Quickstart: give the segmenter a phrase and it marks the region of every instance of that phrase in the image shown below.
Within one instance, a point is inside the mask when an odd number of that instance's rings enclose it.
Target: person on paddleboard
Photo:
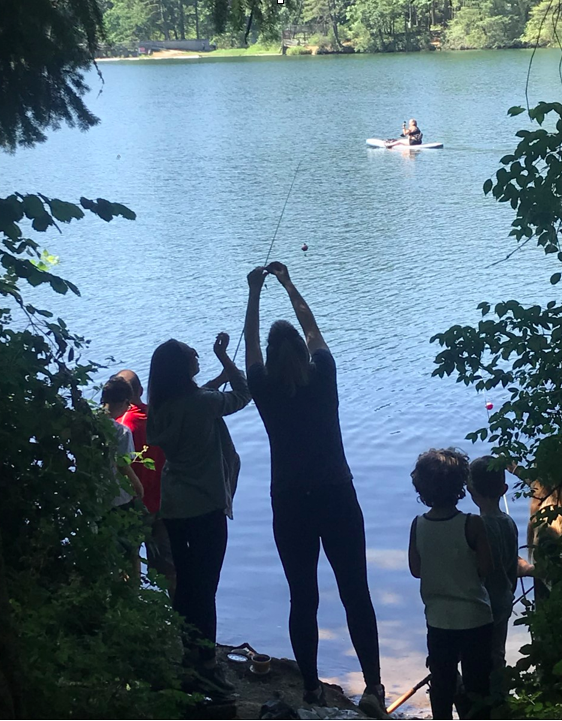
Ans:
[[[400,139],[387,142],[387,147],[390,148],[399,145],[421,145],[422,143],[423,135],[417,124],[417,120],[413,118],[409,120],[408,127],[404,121],[401,137]]]

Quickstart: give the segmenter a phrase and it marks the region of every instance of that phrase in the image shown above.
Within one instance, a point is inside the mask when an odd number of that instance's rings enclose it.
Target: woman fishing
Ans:
[[[177,584],[173,607],[198,633],[201,638],[213,643],[200,646],[199,652],[201,664],[198,673],[222,691],[233,690],[217,665],[214,646],[216,642],[216,594],[227,543],[227,515],[232,518],[231,508],[240,466],[240,461],[223,418],[244,408],[251,399],[245,378],[227,354],[229,335],[220,332],[214,345],[214,352],[224,368],[221,376],[200,388],[194,379],[199,371],[198,353],[186,344],[172,339],[159,346],[152,356],[149,379],[149,407],[147,429],[148,442],[163,449],[166,458],[161,481],[161,511],[169,536],[177,577]],[[217,387],[228,380],[233,391],[220,392]]]
[[[304,702],[316,705],[326,705],[323,687],[318,678],[317,661],[318,636],[317,613],[319,598],[317,571],[321,543],[335,574],[341,599],[345,608],[350,633],[367,685],[359,707],[372,717],[385,719],[384,688],[381,684],[377,625],[368,587],[364,522],[344,452],[339,421],[335,362],[307,304],[291,281],[285,265],[275,262],[251,272],[248,277],[249,295],[245,326],[246,362],[249,388],[268,433],[271,451],[271,485],[274,537],[290,590],[291,602],[289,629],[292,646],[304,683]],[[271,326],[264,365],[259,337],[259,304],[265,273],[272,273],[286,290],[307,342],[288,321],[278,320]]]

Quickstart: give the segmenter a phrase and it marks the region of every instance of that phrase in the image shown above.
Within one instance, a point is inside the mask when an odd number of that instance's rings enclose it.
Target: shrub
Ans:
[[[312,54],[312,49],[308,47],[302,46],[291,46],[286,49],[286,54],[291,56],[310,55]]]
[[[536,604],[527,603],[525,613],[515,623],[528,626],[531,642],[521,647],[521,656],[513,667],[507,670],[505,681],[509,693],[494,718],[562,718],[562,537],[559,533],[562,526],[562,468],[560,464],[562,449],[562,305],[555,299],[543,306],[523,304],[511,299],[493,306],[486,302],[479,303],[482,319],[474,326],[456,325],[433,337],[443,348],[436,358],[435,376],[455,375],[457,380],[485,392],[504,389],[509,398],[490,416],[488,424],[466,436],[471,440],[490,441],[499,466],[506,467],[511,460],[521,464],[519,494],[531,495],[537,487],[537,498],[553,503],[534,517],[537,530],[534,554],[538,573],[551,592]],[[528,111],[529,118],[541,126],[548,117],[547,126],[517,131],[519,141],[513,152],[504,156],[495,177],[484,182],[484,192],[501,202],[509,203],[515,212],[510,235],[522,246],[534,240],[546,253],[562,261],[562,185],[562,103],[541,103]],[[562,272],[550,275],[550,283],[556,286],[562,279]],[[513,116],[526,112],[523,108],[515,107],[508,112]]]
[[[23,236],[24,223],[38,232],[83,217],[85,208],[107,221],[118,215],[134,219],[134,214],[122,205],[82,198],[80,206],[41,196],[15,194],[0,201],[0,254],[4,273],[0,277],[0,292],[9,307],[0,309],[0,539],[0,625],[0,709],[14,711],[20,718],[177,718],[194,699],[182,692],[178,650],[181,625],[163,590],[134,581],[131,555],[123,550],[137,547],[143,538],[138,513],[110,509],[119,486],[110,467],[115,452],[113,425],[89,405],[82,392],[98,366],[83,359],[88,342],[71,333],[63,320],[25,301],[21,284],[48,285],[57,293],[79,292],[75,285],[52,273],[52,259],[33,239]]]

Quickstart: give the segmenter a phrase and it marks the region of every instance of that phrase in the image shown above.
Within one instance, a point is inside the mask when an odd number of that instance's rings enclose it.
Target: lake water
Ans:
[[[460,446],[476,457],[488,448],[464,441],[465,434],[486,423],[485,397],[470,389],[430,377],[437,349],[427,339],[452,324],[478,322],[477,303],[483,300],[545,301],[555,295],[548,281],[553,263],[529,247],[506,263],[489,266],[515,247],[507,237],[512,211],[483,196],[482,183],[496,170],[499,158],[515,146],[513,134],[526,120],[506,118],[507,107],[523,103],[530,52],[506,51],[377,56],[103,63],[104,87],[92,73],[90,104],[103,123],[87,134],[65,129],[53,134],[45,146],[1,158],[0,192],[40,192],[70,200],[100,196],[127,204],[139,214],[136,222],[87,220],[46,238],[47,248],[61,257],[60,272],[81,287],[82,298],[48,299],[74,329],[92,339],[90,358],[116,357],[107,374],[123,366],[135,368],[145,383],[152,349],[171,336],[185,340],[200,351],[203,380],[219,371],[211,349],[217,331],[228,331],[236,344],[242,327],[248,270],[263,262],[297,165],[301,163],[271,256],[285,262],[314,312],[338,363],[343,437],[366,521],[370,584],[380,626],[383,677],[391,697],[425,676],[425,628],[417,582],[408,574],[406,552],[411,518],[421,511],[408,476],[419,453],[430,447]],[[272,539],[267,438],[253,404],[228,422],[242,459],[242,471],[219,596],[219,634],[221,642],[245,642],[271,655],[292,655],[287,633],[288,591]],[[351,646],[332,573],[324,559],[320,566],[320,672],[360,692],[360,670]],[[416,116],[427,142],[442,141],[446,149],[412,154],[366,149],[366,137],[397,137],[403,120]],[[558,53],[538,52],[530,82],[530,102],[559,98]],[[290,304],[278,284],[269,280],[263,299],[263,335],[272,320],[291,316]],[[510,503],[524,542],[527,502]],[[497,406],[503,399],[494,392],[489,398]],[[521,637],[513,636],[510,646],[514,652]]]

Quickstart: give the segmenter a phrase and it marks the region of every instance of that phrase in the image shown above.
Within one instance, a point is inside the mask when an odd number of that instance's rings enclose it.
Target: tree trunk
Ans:
[[[329,10],[330,20],[336,43],[338,50],[341,50],[343,47],[339,37],[339,30],[337,16],[336,11],[334,5],[334,0],[329,1]]]
[[[244,37],[244,44],[247,48],[248,44],[248,38],[252,28],[252,26],[254,14],[255,3],[253,3],[251,9],[250,15],[247,22],[247,25]]]
[[[179,25],[180,37],[181,41],[186,39],[185,34],[185,19],[184,4],[184,0],[179,0]]]
[[[198,4],[198,0],[195,0],[194,4],[195,12],[195,19],[196,33],[196,37],[199,41],[200,36],[199,27],[199,21]]]
[[[169,30],[166,14],[164,10],[164,1],[160,0],[160,11],[162,26],[162,30],[164,35],[164,39],[167,41],[170,39]]]

